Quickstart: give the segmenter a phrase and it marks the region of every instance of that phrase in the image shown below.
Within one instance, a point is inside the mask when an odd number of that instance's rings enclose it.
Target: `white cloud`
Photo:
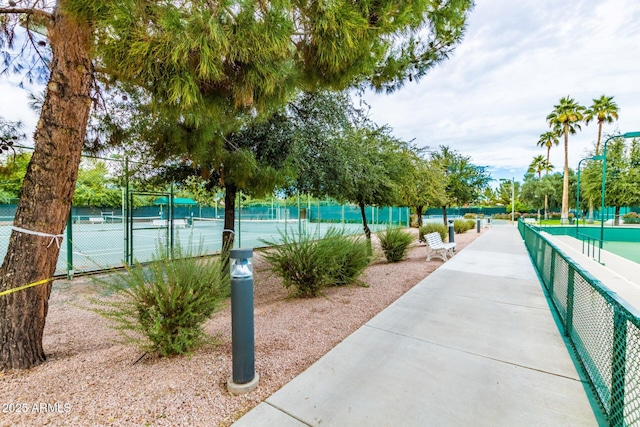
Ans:
[[[636,0],[547,0],[525,1],[501,0],[477,0],[477,5],[471,16],[466,37],[450,59],[438,65],[418,83],[409,83],[401,90],[391,95],[366,95],[367,102],[372,105],[372,118],[378,123],[392,125],[397,136],[423,146],[448,145],[473,159],[476,164],[486,166],[495,173],[495,178],[521,178],[532,158],[546,151],[536,146],[539,136],[549,129],[545,119],[562,96],[570,95],[585,106],[603,94],[614,97],[620,108],[620,119],[616,124],[606,126],[604,132],[640,130],[640,57],[637,53],[640,43],[640,3]],[[27,107],[27,91],[17,87],[15,78],[0,80],[0,116],[12,120],[22,120],[30,139],[38,117]],[[595,140],[598,128],[592,123],[570,139],[570,167],[574,167]],[[551,161],[559,170],[564,162],[562,146],[551,149]]]
[[[545,150],[536,146],[540,134],[548,130],[545,118],[562,96],[569,95],[585,106],[603,94],[614,97],[620,108],[620,121],[606,127],[604,132],[640,130],[640,87],[637,83],[640,72],[640,59],[636,53],[640,42],[640,26],[634,25],[640,18],[640,2],[632,0],[584,1],[576,0],[566,1],[544,0],[533,2],[517,2],[505,0],[478,0],[465,39],[450,59],[440,64],[417,84],[407,84],[403,89],[392,95],[367,95],[366,99],[372,106],[372,118],[380,124],[390,124],[398,136],[422,146],[448,145],[466,155],[470,155],[477,164],[489,166],[503,177],[513,173],[520,180],[534,155],[545,154]],[[597,137],[596,125],[589,125],[569,140],[570,152],[569,165],[573,168]],[[562,145],[551,150],[551,161],[559,170],[564,162]]]
[[[31,144],[32,139],[32,135],[35,129],[39,117],[28,107],[28,90],[18,87],[16,83],[0,80],[0,92],[1,96],[0,107],[0,117],[10,121],[21,121],[23,124],[23,131],[27,134],[27,139],[26,143]]]

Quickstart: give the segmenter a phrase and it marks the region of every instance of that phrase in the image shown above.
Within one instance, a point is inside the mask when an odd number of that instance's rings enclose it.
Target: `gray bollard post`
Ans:
[[[448,220],[449,223],[448,228],[448,240],[450,243],[454,243],[455,238],[454,237],[455,233],[454,226],[454,221],[452,220]]]
[[[232,345],[232,376],[227,383],[228,392],[235,395],[248,393],[254,390],[258,385],[259,377],[255,372],[254,306],[253,299],[253,248],[241,248],[230,250],[231,288]]]
[[[479,217],[477,220],[477,233],[480,233],[481,231],[481,220]]]

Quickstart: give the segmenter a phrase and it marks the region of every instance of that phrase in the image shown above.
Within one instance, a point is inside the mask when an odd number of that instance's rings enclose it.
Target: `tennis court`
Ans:
[[[636,242],[606,241],[604,245],[603,249],[610,252],[634,262],[640,264],[640,243]]]
[[[68,243],[66,229],[64,238],[60,244],[60,252],[55,275],[63,275],[67,273],[67,263],[71,261],[74,272],[87,272],[108,269],[124,265],[127,251],[126,226],[121,217],[113,216],[74,218],[72,225],[72,240]],[[167,220],[163,220],[159,217],[135,217],[131,227],[131,246],[133,259],[142,262],[150,261],[159,248],[169,248],[171,240],[185,249],[190,245],[197,247],[201,244],[205,253],[215,253],[221,251],[224,223],[223,219],[201,218],[175,219],[173,226],[173,237]],[[330,223],[310,223],[305,220],[249,220],[243,219],[235,222],[235,247],[262,247],[266,245],[261,241],[280,242],[282,233],[289,235],[308,234],[320,238],[332,227],[343,229],[350,234],[362,234],[362,225],[355,223],[340,224]],[[0,223],[0,256],[5,256],[11,231],[10,222]],[[369,226],[373,232],[386,228],[386,224],[374,224]]]

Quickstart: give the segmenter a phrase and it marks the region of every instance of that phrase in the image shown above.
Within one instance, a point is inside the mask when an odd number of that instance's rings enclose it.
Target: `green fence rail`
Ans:
[[[631,306],[577,264],[534,228],[520,221],[519,230],[549,297],[561,322],[564,334],[572,345],[578,360],[599,404],[607,417],[609,427],[640,426],[640,312]]]

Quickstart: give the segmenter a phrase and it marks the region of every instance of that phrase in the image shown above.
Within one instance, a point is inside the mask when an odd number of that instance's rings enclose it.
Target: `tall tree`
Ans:
[[[464,206],[478,199],[483,190],[491,180],[490,174],[486,171],[486,167],[474,165],[469,156],[465,156],[447,146],[440,146],[439,150],[431,152],[431,157],[441,165],[446,176],[446,183],[445,190],[446,198],[441,201],[444,225],[447,225],[447,216],[446,212],[447,206],[451,205]]]
[[[34,139],[35,149],[25,180],[6,257],[0,269],[0,292],[50,279],[54,271],[59,252],[57,245],[47,245],[51,238],[63,232],[70,208],[91,105],[95,70],[99,69],[118,79],[145,88],[155,108],[172,107],[195,124],[216,118],[233,117],[238,110],[252,112],[285,101],[297,85],[312,87],[326,85],[339,88],[370,83],[377,89],[394,90],[407,80],[419,77],[450,54],[463,35],[472,0],[458,0],[438,3],[381,1],[377,2],[326,2],[309,7],[306,3],[229,1],[225,3],[204,1],[180,2],[59,0],[50,4],[41,0],[15,0],[0,9],[3,42],[15,40],[12,29],[21,21],[29,28],[37,24],[46,30],[51,52],[47,89]],[[0,300],[0,370],[31,367],[45,361],[42,340],[52,282],[4,295]]]
[[[640,177],[640,141],[634,138],[628,146],[623,138],[616,138],[610,142],[607,151],[607,168],[605,205],[615,207],[615,214],[614,219],[616,226],[619,222],[620,212],[622,206],[635,206],[640,204],[640,188],[638,184]],[[587,198],[594,200],[601,201],[601,190],[602,166],[596,162],[590,162],[584,170],[581,176],[582,187]]]
[[[540,135],[537,145],[541,147],[546,147],[547,151],[546,156],[546,160],[549,165],[550,158],[550,151],[553,146],[559,145],[559,136],[557,131],[549,131]],[[544,215],[546,220],[548,217],[548,213],[549,207],[548,200],[548,196],[545,196],[544,211]],[[545,175],[547,175],[549,171],[545,171]]]
[[[345,146],[348,162],[341,180],[343,184],[340,189],[340,198],[357,204],[360,208],[363,224],[363,232],[371,244],[371,233],[367,223],[365,209],[368,205],[391,206],[397,206],[402,204],[403,198],[402,188],[412,175],[413,164],[411,163],[410,152],[406,143],[394,137],[389,127],[380,127],[358,126],[347,137]]]
[[[592,121],[596,120],[598,124],[598,134],[596,143],[595,156],[599,155],[599,150],[601,141],[602,129],[604,123],[612,124],[616,119],[617,121],[619,109],[617,104],[613,100],[613,96],[610,97],[603,95],[600,98],[594,99],[592,104],[584,113],[584,120],[587,125]]]
[[[585,124],[588,125],[590,121],[597,120],[598,126],[598,133],[596,142],[595,155],[599,155],[599,151],[601,140],[603,123],[612,124],[616,119],[617,121],[619,109],[617,105],[613,100],[613,97],[608,97],[603,94],[600,98],[594,99],[592,104],[585,112]],[[594,208],[593,199],[589,199],[589,223],[593,222],[593,210]]]
[[[540,135],[537,145],[541,147],[545,147],[547,149],[546,158],[548,164],[550,160],[550,152],[551,148],[555,145],[555,146],[559,145],[559,136],[557,132],[553,131],[549,131]]]
[[[55,8],[47,10],[34,8],[42,2],[16,2],[26,7],[0,8],[3,29],[11,34],[9,26],[16,23],[21,13],[28,22],[39,21],[46,26],[51,51],[50,74],[45,98],[34,136],[35,148],[25,177],[6,256],[0,270],[0,291],[6,290],[52,278],[59,252],[58,244],[48,244],[64,230],[74,190],[91,102],[92,76],[93,65],[90,52],[93,42],[91,21],[69,11],[72,0],[60,0]],[[31,367],[45,361],[42,339],[52,282],[39,285],[0,297],[0,370]]]
[[[435,160],[423,157],[422,150],[415,149],[410,155],[410,160],[413,166],[410,170],[410,179],[406,181],[402,192],[404,201],[408,206],[412,206],[416,211],[418,226],[422,226],[423,221],[422,216],[425,207],[434,206],[438,206],[441,200],[445,199],[445,191],[446,177],[443,170]]]
[[[537,174],[537,178],[538,184],[541,180],[541,175],[544,170],[546,176],[549,171],[553,170],[553,167],[543,155],[539,155],[534,157],[528,168],[527,172],[533,174]],[[538,218],[540,218],[540,208],[536,197],[536,206],[538,210]],[[548,201],[545,196],[545,202],[544,206],[546,209],[547,205],[546,202]],[[525,184],[527,181],[525,178]]]
[[[568,221],[569,201],[569,177],[568,154],[568,140],[569,134],[574,134],[581,129],[580,124],[583,120],[584,116],[585,107],[579,104],[573,99],[568,96],[560,99],[559,103],[554,106],[554,110],[548,115],[546,119],[550,127],[558,129],[564,138],[564,168],[561,215],[561,222]]]
[[[541,176],[543,170],[547,175],[549,171],[553,170],[554,166],[549,163],[547,159],[541,155],[539,155],[534,157],[528,168],[527,172],[537,174],[539,180]]]

